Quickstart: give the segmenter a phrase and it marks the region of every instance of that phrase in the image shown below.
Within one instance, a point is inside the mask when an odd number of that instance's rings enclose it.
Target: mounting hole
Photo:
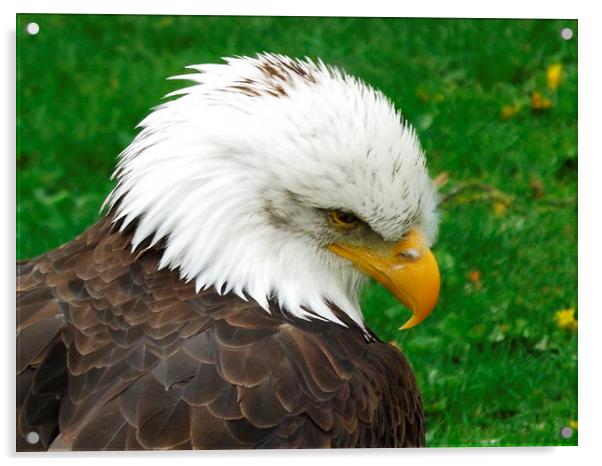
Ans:
[[[27,33],[31,35],[37,35],[40,29],[39,25],[35,22],[32,22],[27,24],[26,29]]]
[[[37,432],[33,431],[26,434],[26,440],[28,443],[33,445],[38,443],[40,439],[39,435]]]
[[[569,41],[573,36],[573,32],[571,28],[563,28],[560,33],[562,39]]]
[[[560,434],[564,439],[568,439],[572,437],[573,435],[573,429],[570,427],[566,426],[561,429]]]

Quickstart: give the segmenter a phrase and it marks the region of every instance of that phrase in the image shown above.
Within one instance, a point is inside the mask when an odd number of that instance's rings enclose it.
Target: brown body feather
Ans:
[[[350,321],[347,328],[326,322],[293,320],[274,307],[271,316],[254,303],[232,295],[220,296],[212,289],[196,293],[194,283],[183,283],[177,271],[157,270],[162,249],[153,248],[141,253],[131,253],[130,232],[118,233],[107,216],[73,241],[36,259],[17,264],[17,450],[71,449],[76,450],[283,448],[423,446],[423,411],[410,366],[395,348],[365,334]],[[33,444],[26,440],[29,433],[38,433],[39,441]]]

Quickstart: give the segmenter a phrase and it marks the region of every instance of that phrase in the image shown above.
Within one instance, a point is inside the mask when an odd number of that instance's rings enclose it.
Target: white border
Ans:
[[[70,454],[46,454],[35,457],[57,464],[85,461],[92,466],[125,457],[129,463],[164,463],[171,460],[208,464],[223,464],[266,465],[286,463],[292,465],[321,460],[340,461],[350,464],[364,464],[369,461],[378,461],[384,464],[405,463],[460,465],[505,465],[509,463],[543,462],[547,465],[590,464],[596,457],[600,458],[599,446],[602,441],[602,412],[601,355],[602,301],[599,294],[601,275],[599,271],[602,260],[599,244],[602,234],[599,221],[602,210],[599,203],[601,198],[600,161],[602,150],[599,126],[602,107],[602,75],[599,56],[601,40],[599,17],[589,1],[565,1],[527,2],[523,0],[508,0],[497,2],[459,0],[449,1],[399,1],[385,0],[341,1],[307,0],[294,2],[262,0],[227,0],[198,2],[175,0],[147,0],[138,3],[110,0],[67,1],[63,0],[0,1],[3,34],[1,88],[4,94],[0,140],[4,141],[3,174],[1,179],[3,198],[0,208],[5,227],[1,229],[0,278],[3,300],[5,365],[4,382],[0,386],[6,404],[0,437],[2,451],[11,463],[14,459],[14,374],[13,328],[15,235],[14,155],[15,151],[15,12],[77,13],[198,14],[280,15],[299,16],[402,16],[537,18],[578,18],[579,62],[579,302],[580,331],[579,344],[579,448],[482,448],[430,449],[423,451],[371,450],[323,451],[148,453]]]
[[[18,12],[57,13],[69,13],[170,14],[197,14],[216,15],[225,14],[248,15],[323,16],[402,16],[461,17],[476,18],[493,17],[516,18],[559,18],[568,19],[575,18],[579,10],[573,2],[552,0],[544,3],[515,0],[507,0],[503,2],[451,1],[438,0],[408,1],[375,0],[365,1],[352,0],[346,1],[328,1],[312,0],[289,2],[277,0],[209,0],[196,2],[188,0],[175,0],[163,1],[153,0],[135,3],[118,0],[101,0],[81,2],[70,0],[29,0],[17,2]]]

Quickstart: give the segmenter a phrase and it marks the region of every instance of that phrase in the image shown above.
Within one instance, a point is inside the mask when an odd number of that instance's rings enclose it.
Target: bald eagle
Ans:
[[[140,123],[140,132],[120,156],[114,176],[117,184],[106,200],[103,218],[74,240],[39,257],[17,263],[17,449],[22,450],[68,449],[79,450],[381,447],[414,447],[424,445],[423,408],[412,370],[398,349],[381,341],[364,323],[357,294],[366,277],[374,277],[414,313],[403,329],[419,324],[434,308],[439,293],[439,272],[430,248],[437,231],[436,194],[415,132],[383,94],[340,70],[322,62],[264,53],[255,57],[228,58],[221,64],[191,65],[193,72],[174,78],[190,80],[192,85],[173,92]]]

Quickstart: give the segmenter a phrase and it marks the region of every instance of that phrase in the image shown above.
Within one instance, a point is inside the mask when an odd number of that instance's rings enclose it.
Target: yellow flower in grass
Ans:
[[[574,308],[567,308],[569,309],[560,310],[555,313],[554,317],[559,328],[573,331],[577,331],[578,326],[578,322],[574,315],[575,313]]]
[[[509,119],[516,114],[519,110],[518,106],[514,104],[509,104],[511,105],[507,105],[503,106],[500,112],[500,116],[503,120],[507,120]]]
[[[549,64],[546,75],[547,81],[547,85],[550,90],[556,90],[559,86],[562,79],[562,75],[563,69],[562,65],[558,63],[550,65]]]
[[[505,215],[507,213],[508,209],[508,205],[503,202],[499,201],[495,201],[492,208],[493,212],[496,216],[501,217]]]
[[[549,110],[552,106],[552,101],[548,98],[536,91],[531,94],[531,106],[533,110],[538,111],[544,111]]]
[[[571,420],[573,419],[569,420],[569,427],[575,431],[579,430],[578,429],[578,421],[576,420]]]

